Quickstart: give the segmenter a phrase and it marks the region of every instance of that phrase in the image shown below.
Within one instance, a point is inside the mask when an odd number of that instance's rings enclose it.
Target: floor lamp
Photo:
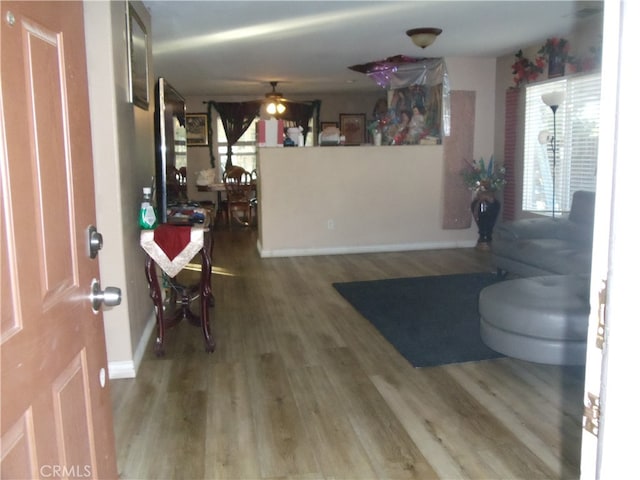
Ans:
[[[542,100],[546,105],[550,107],[553,113],[553,126],[552,149],[553,158],[552,169],[552,217],[555,218],[555,208],[556,186],[556,152],[557,148],[556,123],[556,113],[559,106],[565,99],[565,93],[562,91],[556,91],[548,93],[542,95]]]

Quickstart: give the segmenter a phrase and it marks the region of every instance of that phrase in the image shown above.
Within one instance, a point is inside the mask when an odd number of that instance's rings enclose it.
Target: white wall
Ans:
[[[259,148],[259,251],[263,257],[425,249],[474,246],[477,239],[476,227],[448,231],[442,228],[443,210],[443,146],[390,146],[279,148]]]
[[[445,59],[450,80],[450,90],[476,91],[474,144],[473,149],[475,159],[482,157],[486,159],[496,152],[496,148],[494,144],[495,128],[494,118],[495,114],[496,86],[496,60],[492,58],[450,57]]]
[[[84,2],[93,150],[96,202],[97,228],[104,236],[104,246],[98,257],[101,273],[101,283],[103,287],[110,285],[120,287],[123,293],[122,305],[104,311],[104,318],[110,376],[114,378],[134,376],[146,342],[144,336],[149,335],[154,316],[144,271],[144,253],[139,245],[139,230],[137,218],[142,186],[149,185],[154,171],[153,86],[153,70],[149,51],[150,79],[149,90],[151,95],[149,110],[144,110],[128,102],[128,79],[125,22],[125,10],[127,2]],[[131,2],[144,23],[151,39],[151,20],[141,2]]]

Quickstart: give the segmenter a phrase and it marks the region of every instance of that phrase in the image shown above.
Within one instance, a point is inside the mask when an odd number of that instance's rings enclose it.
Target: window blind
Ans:
[[[555,212],[569,212],[573,193],[578,190],[595,191],[600,111],[600,74],[590,74],[562,79],[526,86],[523,191],[522,206],[523,210],[543,213],[552,212],[554,177],[555,171]],[[562,90],[565,94],[565,98],[556,111],[556,132],[557,144],[554,169],[552,142],[554,117],[551,108],[544,104],[541,98],[543,94]]]

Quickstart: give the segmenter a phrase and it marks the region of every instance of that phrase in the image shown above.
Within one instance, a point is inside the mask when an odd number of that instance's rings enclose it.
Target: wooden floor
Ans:
[[[433,479],[560,479],[579,478],[583,369],[540,365],[506,358],[416,370],[332,288],[331,282],[489,271],[488,255],[471,249],[437,250],[413,252],[260,259],[255,249],[256,233],[249,230],[215,231],[213,290],[216,298],[212,324],[218,349],[207,355],[199,329],[184,322],[168,331],[165,358],[156,359],[150,345],[135,379],[111,381],[119,468],[124,479]]]

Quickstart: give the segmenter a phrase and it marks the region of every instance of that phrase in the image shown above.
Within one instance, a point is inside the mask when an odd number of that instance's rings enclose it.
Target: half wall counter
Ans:
[[[258,191],[259,195],[258,224],[258,249],[261,257],[375,252],[464,247],[473,247],[477,239],[475,227],[443,229],[444,182],[445,173],[443,146],[408,145],[383,147],[367,146],[348,146],[291,148],[263,147],[258,149]]]

